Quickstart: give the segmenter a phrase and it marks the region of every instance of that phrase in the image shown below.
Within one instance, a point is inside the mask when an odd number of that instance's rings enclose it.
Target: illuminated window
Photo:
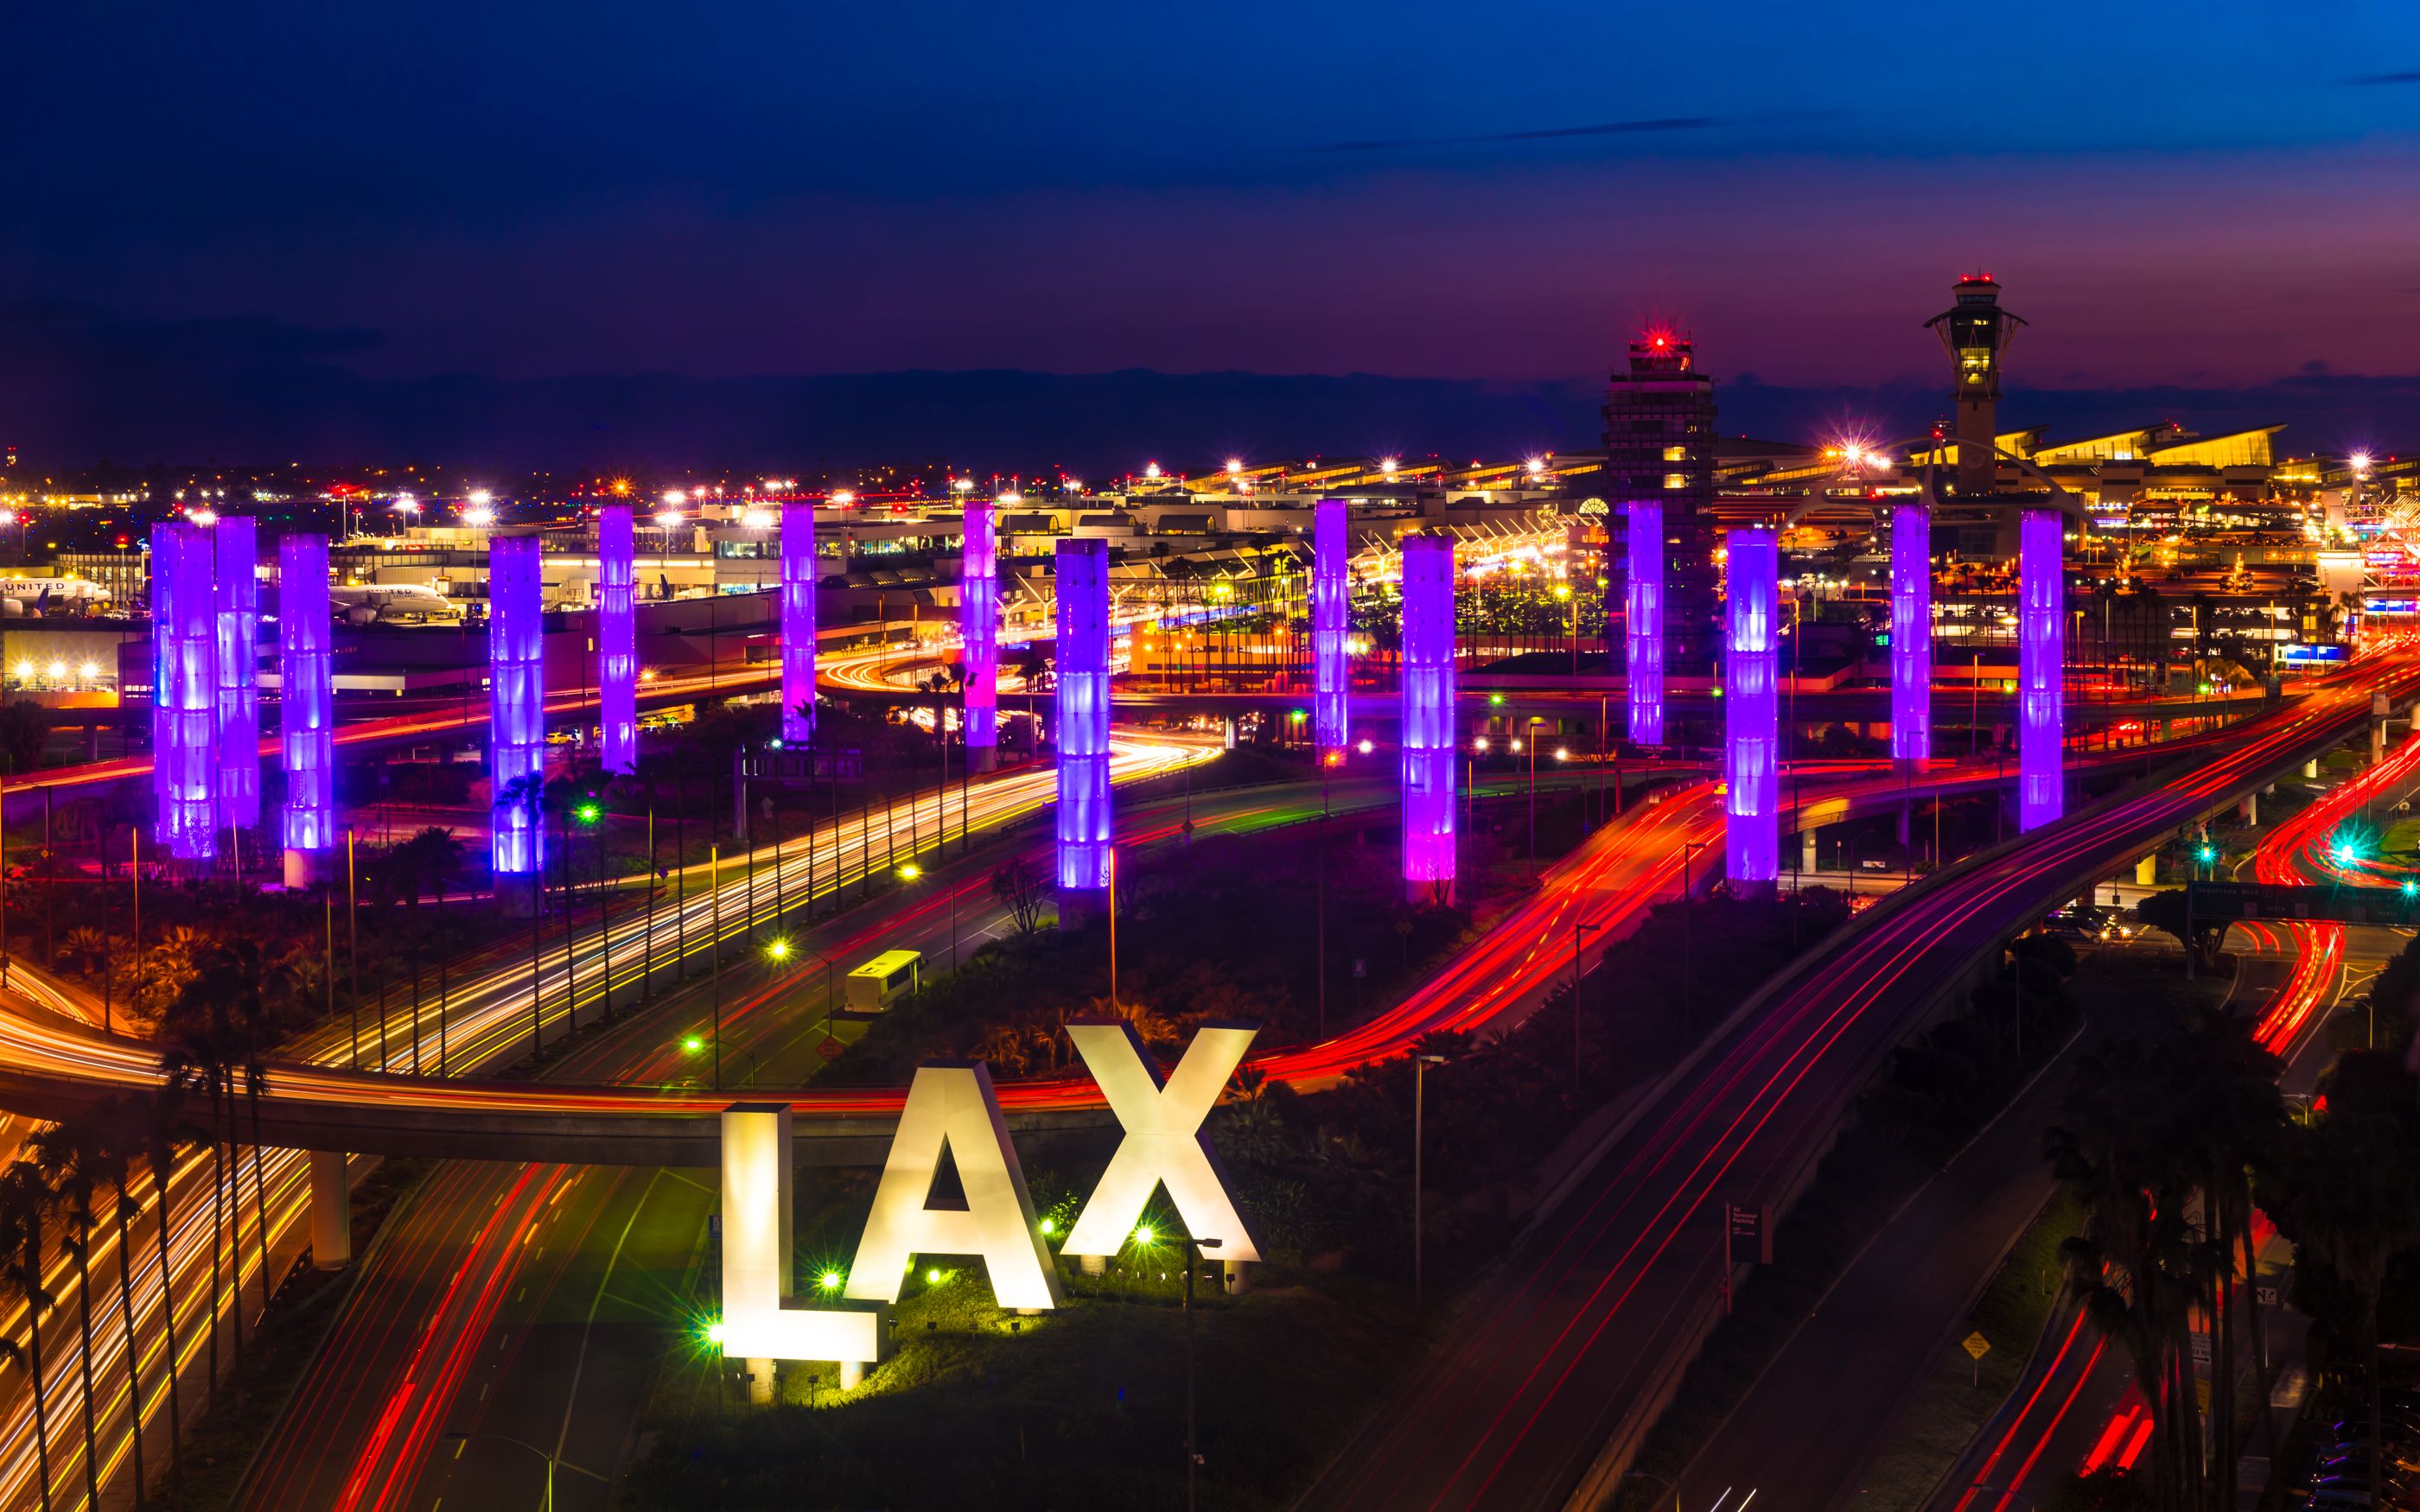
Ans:
[[[1686,487],[1688,484],[1687,474],[1681,472],[1667,472],[1664,477],[1664,488],[1668,489],[1679,489]]]
[[[1663,459],[1668,462],[1675,462],[1686,460],[1686,452],[1684,447],[1679,446],[1668,446],[1664,449]]]

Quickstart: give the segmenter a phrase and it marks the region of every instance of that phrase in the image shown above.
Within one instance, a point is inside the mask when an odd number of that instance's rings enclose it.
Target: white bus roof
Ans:
[[[903,967],[921,960],[921,952],[902,949],[882,952],[847,974],[852,977],[887,978]]]

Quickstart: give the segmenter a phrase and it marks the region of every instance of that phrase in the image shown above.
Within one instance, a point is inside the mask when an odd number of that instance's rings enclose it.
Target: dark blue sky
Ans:
[[[943,368],[1239,370],[1534,380],[1592,376],[1641,317],[1666,316],[1695,331],[1711,371],[1785,384],[1876,383],[1931,371],[1930,316],[1957,270],[1988,266],[2033,323],[2014,369],[2046,387],[2256,386],[2296,372],[2410,373],[2420,322],[2420,10],[2385,0],[2216,0],[2192,5],[1462,4],[622,6],[22,7],[10,16],[2,321],[68,308],[134,344],[335,362],[372,379],[662,373],[695,378]]]

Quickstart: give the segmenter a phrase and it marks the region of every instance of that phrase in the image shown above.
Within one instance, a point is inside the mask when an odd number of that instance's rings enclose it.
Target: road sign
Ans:
[[[1367,979],[1367,959],[1357,957],[1353,959],[1351,976],[1357,980]]]
[[[827,1062],[836,1060],[846,1047],[835,1038],[826,1037],[817,1047],[818,1053]]]
[[[2406,895],[2400,888],[2357,886],[2324,887],[2248,883],[2193,881],[2187,887],[2190,918],[2213,928],[2237,919],[2276,919],[2407,926],[2420,919],[2420,895]]]
[[[1733,1266],[1745,1259],[1751,1263],[1771,1264],[1773,1253],[1769,1208],[1725,1204],[1727,1259]]]
[[[2280,1288],[2277,1284],[2264,1282],[2256,1285],[2256,1294],[2258,1304],[2267,1307],[2273,1307],[2280,1304]]]
[[[1993,1348],[1990,1343],[1978,1331],[1969,1335],[1961,1344],[1973,1360],[1978,1361]]]

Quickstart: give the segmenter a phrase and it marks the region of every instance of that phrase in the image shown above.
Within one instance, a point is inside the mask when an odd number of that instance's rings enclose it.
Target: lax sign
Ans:
[[[722,1352],[728,1358],[840,1362],[846,1372],[885,1356],[885,1309],[896,1301],[915,1255],[980,1255],[1000,1306],[1048,1310],[1062,1300],[1056,1274],[986,1068],[981,1061],[923,1065],[913,1079],[838,1306],[792,1295],[792,1111],[787,1104],[739,1103],[721,1115]],[[1125,1132],[1122,1142],[1061,1248],[1077,1257],[1116,1255],[1138,1225],[1156,1186],[1163,1184],[1188,1231],[1229,1260],[1256,1261],[1258,1253],[1201,1126],[1258,1031],[1254,1025],[1203,1025],[1165,1084],[1130,1025],[1071,1022],[1067,1032]],[[931,1207],[930,1194],[946,1148],[964,1189],[964,1209]]]

